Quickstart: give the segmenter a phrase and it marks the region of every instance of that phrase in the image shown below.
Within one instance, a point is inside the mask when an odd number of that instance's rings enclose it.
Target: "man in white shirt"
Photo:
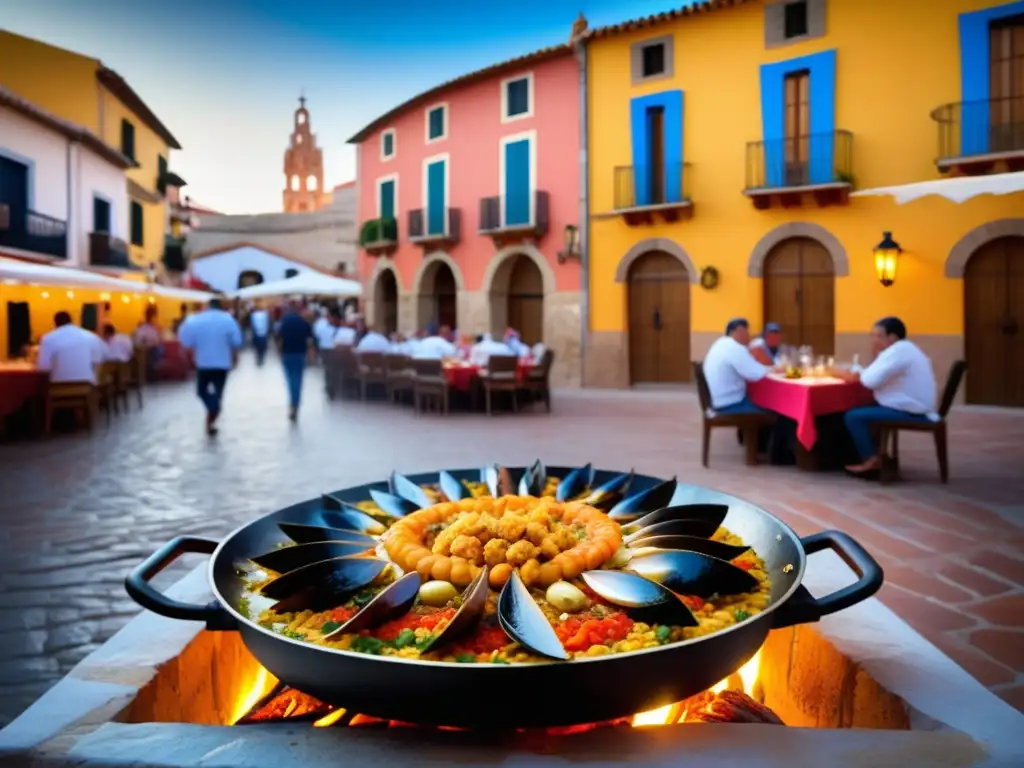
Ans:
[[[518,357],[529,357],[531,354],[531,347],[522,341],[518,332],[511,328],[506,330],[504,338],[504,343],[510,350],[512,354]]]
[[[223,310],[220,299],[210,299],[207,310],[189,316],[179,329],[179,339],[182,345],[192,356],[197,372],[197,393],[207,409],[206,426],[208,435],[213,436],[217,434],[215,423],[220,414],[223,394],[228,373],[233,368],[237,358],[237,353],[243,343],[241,328],[231,314]]]
[[[333,332],[331,338],[331,347],[352,346],[356,343],[356,330],[348,323],[342,322],[340,315],[337,318],[337,323],[333,328]]]
[[[881,464],[877,447],[871,433],[871,424],[880,421],[896,421],[919,422],[940,419],[935,410],[937,390],[933,367],[930,360],[915,344],[908,340],[905,323],[895,317],[885,317],[874,325],[871,335],[874,360],[863,372],[845,374],[843,378],[859,382],[873,393],[877,405],[856,408],[844,414],[844,421],[862,463],[845,467],[849,471],[856,474],[871,473],[880,469]]]
[[[252,333],[253,346],[256,354],[257,365],[262,365],[268,348],[270,328],[270,316],[266,309],[261,305],[257,305],[250,314],[249,318],[249,322]]]
[[[455,345],[450,341],[451,329],[447,326],[442,326],[437,335],[428,336],[419,341],[413,354],[414,359],[442,359],[456,356],[458,351]]]
[[[54,383],[69,382],[97,384],[96,369],[106,358],[106,347],[97,335],[72,324],[70,315],[62,310],[54,316],[55,329],[42,337],[36,366],[40,370],[49,372],[49,380]]]
[[[131,338],[125,334],[118,333],[112,324],[108,323],[103,326],[103,339],[107,347],[105,359],[109,361],[118,362],[129,362],[132,358],[134,351],[134,346]]]
[[[481,339],[470,349],[469,358],[470,364],[480,368],[486,368],[489,360],[492,355],[501,356],[512,356],[516,354],[507,344],[493,340],[492,336],[488,333],[483,335]]]
[[[358,353],[366,352],[375,353],[389,353],[392,349],[391,343],[386,336],[374,330],[370,330],[359,342],[354,350]]]
[[[749,325],[746,319],[738,318],[730,321],[727,325],[725,335],[712,344],[703,362],[703,369],[711,397],[711,406],[717,414],[764,413],[747,398],[747,383],[759,381],[766,376],[771,368],[758,362],[747,347],[750,341]]]

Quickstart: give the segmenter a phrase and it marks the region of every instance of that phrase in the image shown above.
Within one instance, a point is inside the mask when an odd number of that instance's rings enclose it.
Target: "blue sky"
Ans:
[[[121,74],[163,120],[185,149],[172,157],[172,167],[190,183],[186,190],[196,201],[227,213],[279,211],[284,180],[282,163],[298,95],[305,90],[313,128],[325,156],[325,187],[355,178],[354,150],[344,141],[378,115],[415,94],[458,75],[539,48],[567,40],[573,20],[582,10],[593,27],[684,5],[686,0],[457,0],[178,0],[168,3],[145,0],[0,0],[0,21],[6,29],[98,58]]]

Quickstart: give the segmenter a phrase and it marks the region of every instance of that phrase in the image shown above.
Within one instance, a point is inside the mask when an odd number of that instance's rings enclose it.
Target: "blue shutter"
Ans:
[[[388,180],[380,184],[380,219],[391,219],[395,218],[395,184],[394,180]]]
[[[428,189],[427,202],[427,233],[431,235],[444,234],[446,229],[445,224],[446,213],[445,204],[446,196],[445,179],[446,161],[442,160],[428,164],[427,172],[427,185]]]
[[[505,154],[505,217],[504,226],[512,226],[531,223],[531,201],[532,181],[530,177],[530,139],[525,139],[506,143],[504,150]]]

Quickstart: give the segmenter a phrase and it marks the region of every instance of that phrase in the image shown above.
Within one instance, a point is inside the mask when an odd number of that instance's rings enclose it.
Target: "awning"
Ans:
[[[958,204],[975,197],[988,194],[995,195],[1004,195],[1024,191],[1024,171],[983,176],[953,178],[863,190],[852,193],[852,197],[883,196],[891,196],[900,205],[928,196],[935,195],[943,197]]]
[[[329,296],[343,298],[361,296],[362,288],[358,282],[342,278],[338,278],[310,270],[301,272],[293,277],[268,283],[259,284],[242,289],[231,295],[235,298],[248,299],[294,295],[313,296]]]
[[[31,284],[64,287],[92,288],[98,290],[113,290],[137,293],[144,292],[147,286],[143,283],[134,282],[88,271],[10,259],[0,258],[0,280]]]
[[[207,302],[217,296],[212,293],[204,291],[167,285],[154,284],[149,287],[153,294],[164,297],[178,299],[185,302]]]

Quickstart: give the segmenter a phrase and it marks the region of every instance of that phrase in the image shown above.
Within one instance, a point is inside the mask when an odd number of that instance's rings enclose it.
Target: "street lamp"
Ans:
[[[557,254],[559,264],[565,263],[569,258],[580,258],[580,231],[577,226],[570,224],[564,228],[564,249]]]
[[[887,288],[895,282],[899,257],[902,252],[900,245],[892,239],[892,232],[885,231],[881,242],[875,246],[874,251],[876,273],[881,284]]]

